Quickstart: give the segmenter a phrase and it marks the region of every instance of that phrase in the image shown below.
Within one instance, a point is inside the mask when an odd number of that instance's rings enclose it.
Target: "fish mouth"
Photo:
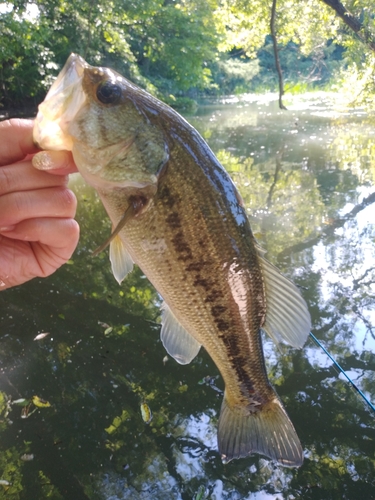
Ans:
[[[48,92],[44,101],[40,104],[34,127],[34,141],[39,148],[50,150],[62,150],[60,149],[72,150],[73,146],[73,142],[71,137],[68,132],[69,125],[86,101],[86,96],[82,86],[82,82],[85,69],[90,67],[83,58],[76,54],[72,53]]]

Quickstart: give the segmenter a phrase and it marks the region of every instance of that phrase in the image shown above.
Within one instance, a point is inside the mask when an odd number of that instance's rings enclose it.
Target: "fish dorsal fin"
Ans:
[[[306,303],[297,287],[290,281],[280,273],[278,269],[260,255],[259,259],[261,266],[265,284],[266,304],[266,317],[264,325],[262,327],[275,342],[276,344],[283,341],[297,348],[302,348],[308,336],[311,329],[311,318]]]
[[[120,284],[127,275],[129,273],[133,270],[133,261],[128,251],[125,247],[119,235],[116,235],[112,240],[110,244],[110,249],[109,253],[112,270],[113,274],[115,278],[118,282]]]
[[[168,354],[174,358],[179,364],[189,364],[195,357],[198,353],[201,346],[192,335],[189,334],[176,318],[166,303],[163,303],[162,310],[162,317],[161,340]]]

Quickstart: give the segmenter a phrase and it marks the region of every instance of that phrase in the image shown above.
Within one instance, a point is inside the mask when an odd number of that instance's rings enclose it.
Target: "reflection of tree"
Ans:
[[[375,227],[372,223],[364,222],[360,228],[355,220],[350,220],[345,226],[345,232],[339,232],[333,240],[331,252],[327,252],[328,272],[323,275],[325,285],[331,306],[339,311],[341,316],[347,316],[347,324],[352,331],[360,328],[364,337],[363,344],[366,340],[365,332],[370,333],[373,338],[375,282],[375,275],[373,263]],[[369,207],[366,212],[371,220]],[[353,334],[347,332],[346,336],[350,338]]]
[[[321,189],[315,180],[317,173],[310,169],[306,173],[305,179],[309,179],[308,185],[303,180],[303,169],[295,174],[295,167],[276,160],[272,176],[272,164],[247,166],[245,159],[243,168],[231,157],[229,164],[236,182],[255,219],[261,218],[261,227],[273,230],[273,234],[267,236],[266,247],[271,249],[270,255],[277,253],[279,261],[289,268],[309,256],[309,269],[313,267],[316,256],[314,247],[324,239],[330,274],[335,276],[334,282],[329,285],[329,301],[319,304],[321,330],[330,351],[339,356],[340,364],[357,379],[356,383],[374,400],[374,355],[368,351],[359,352],[353,344],[354,325],[362,322],[369,332],[373,333],[374,292],[372,287],[375,280],[373,258],[369,262],[368,253],[374,255],[374,227],[367,226],[362,232],[355,231],[358,215],[375,202],[375,194],[371,194],[358,203],[343,217],[340,212],[348,202],[356,198],[355,192],[337,191],[340,186],[344,186],[343,177],[337,177],[334,191],[325,191],[323,200],[320,195]],[[307,486],[296,488],[302,498],[317,498],[313,492],[324,491],[322,498],[355,498],[355,491],[370,495],[375,465],[373,443],[374,436],[372,416],[361,405],[355,392],[345,383],[337,379],[337,374],[330,368],[325,369],[310,362],[308,356],[284,353],[282,357],[276,356],[278,363],[270,365],[270,375],[293,418],[286,392],[296,386],[296,375],[298,379],[297,399],[304,403],[298,410],[304,423],[304,429],[297,429],[308,450],[308,462],[294,478]],[[306,230],[298,232],[285,223],[288,201],[293,197],[293,224],[298,227],[298,220]],[[303,283],[311,286],[314,271],[310,276],[303,272]],[[326,195],[335,196],[336,204],[334,212],[331,203],[325,208],[328,199]],[[318,414],[324,414],[323,422],[316,416],[311,418],[311,411],[315,407]],[[255,203],[252,193],[256,190],[263,193]],[[321,281],[326,271],[315,266]],[[323,219],[328,219],[328,224],[321,229]],[[296,193],[296,188],[300,190],[301,196]],[[306,294],[312,298],[310,289]],[[288,486],[284,491],[287,498]],[[315,190],[315,202],[312,196]],[[348,275],[352,284],[348,284]]]
[[[374,117],[362,117],[359,123],[354,127],[352,121],[339,120],[332,130],[332,142],[329,148],[330,154],[334,161],[340,161],[342,170],[351,170],[354,175],[357,176],[362,184],[368,183],[375,184],[375,140],[372,133],[374,126]]]
[[[314,172],[301,169],[300,165],[283,162],[280,154],[274,160],[258,165],[247,159],[243,161],[227,152],[218,151],[218,157],[230,173],[241,193],[248,211],[251,215],[253,229],[261,243],[268,251],[270,256],[277,254],[292,242],[300,242],[312,234],[316,234],[325,214],[325,208],[315,181]]]
[[[278,260],[281,261],[292,254],[305,250],[314,246],[319,243],[320,240],[326,237],[332,237],[337,229],[342,227],[350,220],[355,218],[357,214],[368,206],[375,202],[375,193],[372,193],[345,215],[332,220],[322,229],[318,235],[313,238],[309,238],[303,242],[297,243],[282,250],[278,255]]]
[[[15,500],[26,498],[75,500],[140,499],[192,499],[203,486],[207,499],[251,499],[253,493],[261,491],[277,498],[353,500],[373,497],[375,470],[374,419],[346,382],[340,379],[320,349],[310,343],[301,352],[287,347],[277,350],[268,339],[265,343],[265,355],[270,378],[284,402],[304,446],[306,459],[300,470],[281,469],[258,455],[223,465],[216,450],[216,428],[223,387],[215,366],[204,351],[186,368],[167,358],[159,339],[159,296],[138,270],[131,274],[120,288],[112,277],[106,251],[93,260],[89,251],[104,241],[111,229],[97,199],[82,184],[76,183],[82,237],[79,248],[70,264],[50,278],[0,294],[1,325],[0,420],[0,479],[11,482],[13,490],[0,484],[0,498]],[[375,401],[375,358],[372,339],[374,329],[375,229],[369,213],[374,194],[358,203],[356,190],[364,178],[338,165],[292,160],[283,153],[263,161],[222,150],[217,153],[241,190],[255,233],[273,261],[279,256],[283,270],[301,285],[314,319],[314,332],[365,393]],[[52,408],[41,409],[24,421],[15,405],[7,416],[7,398],[30,398],[36,394],[51,402]],[[147,425],[141,417],[141,403],[148,403],[154,419]],[[37,343],[32,340],[41,330],[51,334]],[[24,462],[19,459],[25,453],[35,453],[34,461]]]
[[[273,203],[273,197],[274,191],[278,183],[279,179],[279,175],[281,171],[282,167],[282,156],[279,152],[276,156],[275,161],[275,169],[273,181],[269,189],[269,190],[266,202],[266,207],[269,209]]]

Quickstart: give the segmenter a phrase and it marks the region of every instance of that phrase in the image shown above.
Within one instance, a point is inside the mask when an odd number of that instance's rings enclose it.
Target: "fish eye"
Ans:
[[[98,86],[96,93],[96,95],[99,101],[104,104],[114,104],[118,102],[121,96],[121,89],[119,85],[115,84],[110,81],[105,81]]]

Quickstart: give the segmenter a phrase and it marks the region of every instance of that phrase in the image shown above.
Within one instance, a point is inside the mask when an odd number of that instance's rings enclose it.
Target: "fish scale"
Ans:
[[[240,195],[230,178],[200,135],[178,113],[110,69],[93,67],[73,53],[40,106],[34,130],[34,138],[41,148],[71,149],[78,168],[86,181],[96,189],[113,224],[114,230],[110,239],[110,258],[114,275],[120,283],[136,263],[163,297],[161,339],[168,353],[182,364],[190,363],[203,345],[217,366],[225,382],[225,391],[218,424],[218,448],[224,462],[259,452],[285,466],[300,466],[303,459],[303,451],[295,430],[282,404],[267,377],[261,341],[261,328],[277,342],[282,340],[298,348],[302,347],[310,331],[310,317],[305,303],[296,287],[265,259],[253,236]]]

